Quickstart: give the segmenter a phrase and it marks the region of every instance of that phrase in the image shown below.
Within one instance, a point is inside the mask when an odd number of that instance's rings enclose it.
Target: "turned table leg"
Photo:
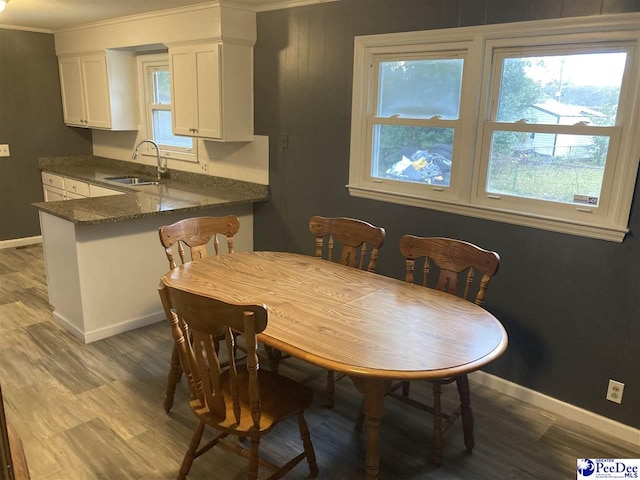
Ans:
[[[367,480],[377,480],[379,477],[379,465],[380,461],[379,444],[379,438],[380,424],[384,409],[384,397],[390,386],[391,381],[382,379],[359,377],[352,376],[352,380],[357,389],[364,395],[364,411],[367,421],[368,440],[366,458],[366,476]]]

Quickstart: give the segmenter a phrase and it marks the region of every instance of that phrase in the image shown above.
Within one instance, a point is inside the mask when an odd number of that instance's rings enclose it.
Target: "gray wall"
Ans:
[[[65,127],[63,120],[60,87],[53,35],[0,28],[0,144],[10,144],[11,157],[0,159],[0,241],[10,239],[40,235],[37,210],[30,204],[43,200],[40,172],[38,168],[38,158],[42,156],[92,154],[91,130]]]
[[[640,213],[637,204],[631,213],[630,233],[622,244],[584,238],[433,211],[350,197],[347,191],[354,36],[360,35],[550,18],[640,11],[638,0],[343,0],[338,2],[258,14],[258,42],[255,49],[256,133],[270,136],[270,180],[272,199],[255,210],[255,249],[260,250],[283,250],[313,254],[313,240],[308,230],[308,219],[315,214],[358,217],[386,228],[387,238],[379,263],[379,273],[402,279],[402,260],[398,251],[398,239],[405,233],[428,236],[446,236],[464,239],[501,253],[501,269],[490,288],[486,307],[503,322],[511,340],[507,352],[484,371],[634,427],[640,427],[640,282],[640,246],[637,235],[640,230]],[[626,383],[622,406],[604,399],[609,378]],[[278,148],[278,133],[289,133],[289,149]]]

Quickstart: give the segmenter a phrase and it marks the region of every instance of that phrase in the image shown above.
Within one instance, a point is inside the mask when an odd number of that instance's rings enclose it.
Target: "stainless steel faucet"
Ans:
[[[163,166],[162,159],[158,145],[152,140],[148,139],[144,139],[137,144],[132,155],[132,160],[136,159],[138,155],[140,146],[144,143],[149,143],[153,145],[156,150],[157,164],[157,180],[160,181],[162,177],[162,174],[167,172],[167,167],[166,158]]]

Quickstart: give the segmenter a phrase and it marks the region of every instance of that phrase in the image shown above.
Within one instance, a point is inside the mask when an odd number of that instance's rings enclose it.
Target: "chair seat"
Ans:
[[[258,374],[260,390],[260,403],[261,407],[260,432],[264,433],[270,429],[278,422],[289,416],[297,414],[305,410],[313,401],[313,390],[308,387],[288,378],[266,370],[259,370]],[[231,396],[228,370],[221,375],[222,388],[227,409],[225,420],[214,417],[207,409],[200,408],[198,399],[192,400],[191,405],[198,416],[208,424],[224,431],[231,431],[235,434],[246,432],[247,436],[252,432],[256,432],[250,412],[248,389],[249,375],[245,369],[239,369],[237,378],[239,391],[240,407],[243,411],[240,424],[236,424]],[[282,396],[285,391],[287,396]]]

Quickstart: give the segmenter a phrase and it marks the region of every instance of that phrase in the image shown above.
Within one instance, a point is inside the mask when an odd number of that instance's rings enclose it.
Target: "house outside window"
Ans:
[[[148,136],[159,146],[163,156],[171,159],[184,161],[197,162],[196,142],[191,137],[177,136],[172,134],[171,107],[171,96],[169,62],[167,53],[157,54],[143,55],[139,57],[139,70],[142,83],[140,91],[144,94],[144,115]],[[146,143],[143,152],[154,156],[156,155],[155,149]]]
[[[640,30],[640,15],[630,14],[586,19],[567,19],[488,26],[356,37],[354,64],[354,83],[349,190],[352,195],[428,208],[620,242],[625,235],[638,165],[640,125],[639,113],[640,83],[638,49]]]

